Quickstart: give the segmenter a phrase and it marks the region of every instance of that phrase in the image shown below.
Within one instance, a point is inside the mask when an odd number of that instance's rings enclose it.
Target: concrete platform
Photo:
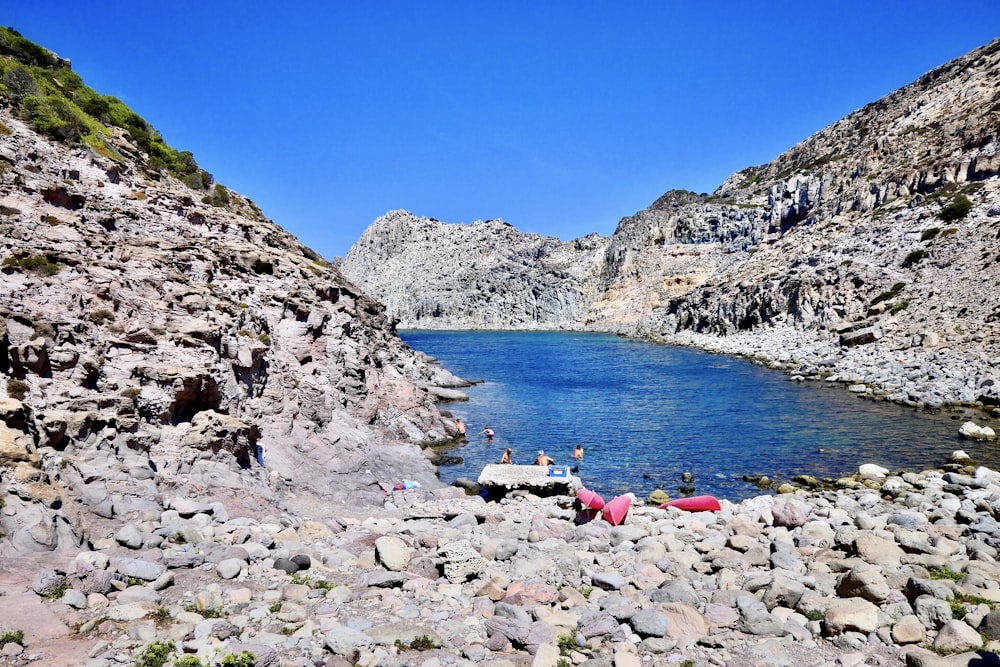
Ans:
[[[571,495],[583,485],[580,478],[571,474],[564,476],[548,476],[551,469],[567,471],[567,467],[550,467],[531,465],[489,464],[483,468],[477,481],[479,485],[493,495],[503,495],[514,490],[525,490],[537,495],[545,496],[552,495]]]

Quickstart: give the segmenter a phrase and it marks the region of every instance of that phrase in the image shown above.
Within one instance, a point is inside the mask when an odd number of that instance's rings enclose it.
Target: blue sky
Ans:
[[[512,1],[504,2],[288,2],[281,4],[240,0],[93,3],[37,0],[5,3],[0,21],[72,61],[75,70],[97,91],[122,98],[178,149],[189,150],[216,179],[255,201],[272,219],[329,259],[343,254],[377,216],[398,207],[453,223],[500,217],[522,230],[569,239],[593,232],[610,235],[620,218],[642,209],[672,187],[711,193],[734,171],[766,162],[837,119],[1000,35],[1000,1],[972,0],[953,4],[925,0],[672,2]]]

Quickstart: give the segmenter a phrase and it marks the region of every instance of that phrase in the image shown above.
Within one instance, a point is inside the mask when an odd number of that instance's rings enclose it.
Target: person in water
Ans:
[[[511,453],[512,455],[512,448],[507,448],[503,454],[500,463],[503,464],[512,464]]]
[[[464,438],[466,435],[466,426],[464,422],[458,417],[454,422],[457,434],[459,438]]]
[[[534,462],[535,465],[544,466],[554,465],[554,461],[551,457],[547,456],[543,450],[539,450],[536,458]]]
[[[584,450],[580,444],[577,444],[573,450],[571,455],[579,462],[582,462],[584,455]]]
[[[485,435],[488,443],[492,443],[495,433],[490,427],[486,426],[480,433],[480,435]]]

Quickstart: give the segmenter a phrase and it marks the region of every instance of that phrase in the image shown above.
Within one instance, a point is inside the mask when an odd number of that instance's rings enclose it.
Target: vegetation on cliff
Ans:
[[[19,118],[28,122],[39,132],[62,143],[88,145],[100,154],[120,162],[124,157],[109,139],[115,127],[124,130],[132,142],[146,155],[145,166],[151,177],[163,172],[172,173],[194,189],[206,190],[213,182],[213,176],[199,167],[191,152],[178,150],[168,145],[153,127],[117,97],[100,94],[87,86],[66,60],[25,38],[12,28],[0,27],[0,98],[5,106],[10,106]]]

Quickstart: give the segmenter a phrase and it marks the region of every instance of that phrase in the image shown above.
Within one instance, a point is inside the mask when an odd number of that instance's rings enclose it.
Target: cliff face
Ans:
[[[428,287],[449,280],[456,269],[433,258],[470,256],[476,249],[463,245],[463,225],[438,225],[417,238],[402,227],[393,235],[364,236],[347,257],[345,272],[388,306],[387,313],[409,327],[585,328],[605,329],[780,359],[790,367],[805,363],[805,374],[843,374],[881,386],[891,378],[867,372],[898,359],[898,375],[912,374],[906,367],[930,368],[919,381],[891,389],[893,399],[943,402],[996,401],[992,362],[1000,356],[996,326],[1000,313],[997,291],[1000,215],[998,135],[1000,131],[1000,40],[926,74],[919,80],[855,112],[790,149],[769,164],[736,172],[711,196],[670,190],[646,210],[622,219],[611,238],[588,237],[586,254],[565,253],[564,278],[544,271],[549,255],[580,242],[539,244],[537,255],[504,251],[523,237],[512,230],[475,241],[475,248],[487,247],[500,264],[489,267],[493,274],[520,278],[482,282],[479,272],[462,293]],[[506,310],[493,311],[488,322],[479,316],[494,304],[541,295],[574,303],[573,309],[523,311],[512,319]],[[449,307],[413,313],[428,293]],[[920,386],[924,379],[956,374],[962,375],[945,386]],[[406,274],[406,286],[386,280],[385,273]],[[716,337],[741,335],[737,345],[717,344]],[[391,264],[364,259],[373,255],[398,258]],[[420,255],[420,271],[407,263]],[[373,229],[392,224],[381,218]]]
[[[125,131],[107,129],[100,152],[77,141],[55,142],[6,109],[0,109],[0,509],[0,552],[71,548],[86,536],[88,522],[157,507],[164,494],[225,498],[280,509],[286,500],[311,496],[364,503],[383,500],[377,483],[413,479],[433,487],[436,475],[419,445],[447,440],[452,425],[438,413],[424,385],[456,381],[396,339],[382,306],[360,292],[335,269],[265,217],[251,201],[223,187],[194,189],[155,165]],[[266,449],[266,468],[256,462],[258,444]]]

